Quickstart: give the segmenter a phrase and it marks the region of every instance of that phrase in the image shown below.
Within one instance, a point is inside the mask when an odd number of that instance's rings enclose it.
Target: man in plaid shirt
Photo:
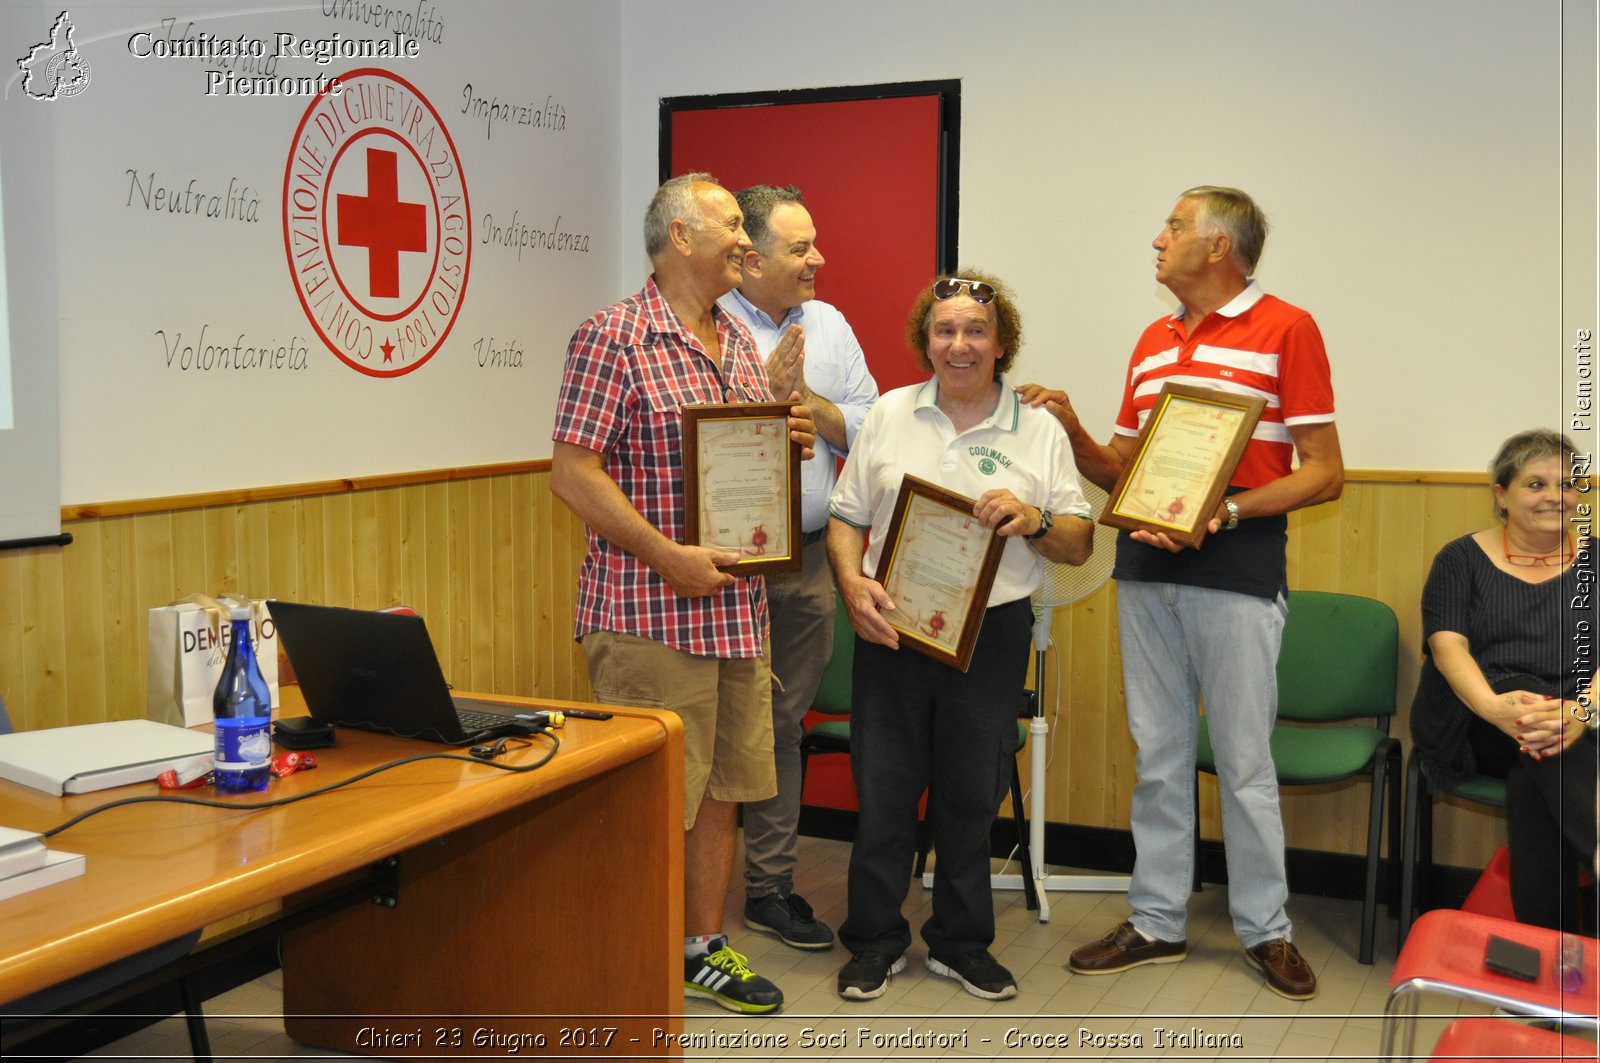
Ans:
[[[717,299],[741,282],[740,261],[751,247],[736,200],[707,173],[671,179],[658,189],[646,213],[644,233],[654,273],[639,293],[584,321],[569,343],[553,434],[552,490],[587,524],[588,551],[580,577],[574,633],[585,649],[595,699],[604,703],[669,708],[683,718],[685,734],[685,989],[737,1012],[766,1013],[782,1005],[781,990],[752,971],[722,933],[725,899],[732,873],[737,803],[768,798],[776,792],[771,721],[771,675],[767,659],[768,614],[764,580],[725,572],[739,556],[683,542],[681,406],[693,403],[800,401],[799,392],[774,396],[760,351],[742,324],[717,305]],[[809,455],[815,432],[809,407],[794,405],[789,420],[790,435]],[[803,343],[795,340],[777,357],[773,379],[794,379],[803,360]]]

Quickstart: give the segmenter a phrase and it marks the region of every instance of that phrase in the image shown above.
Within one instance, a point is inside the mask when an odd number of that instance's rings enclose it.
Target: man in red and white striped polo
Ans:
[[[1267,233],[1267,220],[1249,196],[1236,189],[1202,185],[1183,192],[1155,240],[1156,278],[1178,298],[1179,308],[1146,328],[1134,349],[1112,440],[1103,447],[1087,435],[1064,394],[1030,385],[1024,396],[1051,409],[1069,433],[1080,472],[1109,491],[1133,452],[1142,426],[1164,383],[1175,382],[1265,398],[1265,410],[1200,549],[1181,548],[1160,531],[1121,532],[1115,569],[1128,721],[1138,749],[1131,821],[1137,856],[1128,898],[1133,914],[1104,937],[1073,952],[1068,967],[1079,974],[1110,974],[1148,963],[1176,962],[1186,955],[1186,918],[1194,865],[1194,798],[1198,700],[1203,696],[1220,779],[1231,917],[1248,957],[1275,993],[1306,1000],[1316,993],[1316,976],[1292,941],[1279,795],[1268,739],[1276,716],[1276,662],[1286,613],[1286,512],[1338,498],[1344,480],[1329,367],[1320,331],[1308,313],[1263,291],[1253,276]]]

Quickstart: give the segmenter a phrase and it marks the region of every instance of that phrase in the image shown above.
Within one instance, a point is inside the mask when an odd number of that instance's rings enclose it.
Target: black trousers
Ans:
[[[852,770],[860,804],[858,829],[849,864],[847,918],[840,928],[840,940],[852,954],[871,948],[896,957],[911,945],[910,925],[901,913],[914,861],[919,799],[926,788],[935,852],[933,914],[921,931],[931,954],[947,959],[992,945],[995,930],[989,859],[990,829],[1009,785],[1017,743],[1018,700],[1025,684],[1032,616],[1029,600],[1023,599],[987,610],[968,672],[964,674],[910,649],[893,650],[855,639],[851,730]]]
[[[1600,750],[1591,732],[1560,755],[1538,760],[1519,754],[1506,776],[1508,833],[1510,840],[1512,898],[1518,921],[1594,937],[1596,927],[1584,924],[1579,873],[1586,870],[1593,875],[1597,836],[1596,811],[1597,760]]]
[[[1513,908],[1519,922],[1593,936],[1596,927],[1583,924],[1583,912],[1593,906],[1585,904],[1578,874],[1586,870],[1593,874],[1597,839],[1596,808],[1597,760],[1600,750],[1591,732],[1562,754],[1537,761],[1519,751],[1515,740],[1475,715],[1469,724],[1469,737],[1479,773],[1505,778]]]

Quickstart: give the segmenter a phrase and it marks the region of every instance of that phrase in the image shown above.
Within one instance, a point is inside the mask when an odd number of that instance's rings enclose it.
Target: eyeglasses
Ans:
[[[1534,555],[1513,553],[1509,548],[1509,530],[1503,527],[1502,534],[1503,554],[1509,564],[1520,567],[1565,567],[1573,558],[1575,552],[1571,532],[1567,532],[1566,540],[1562,550],[1547,554]]]
[[[932,286],[932,291],[936,299],[943,300],[956,296],[965,288],[973,302],[980,304],[989,304],[996,296],[996,290],[993,286],[985,282],[956,277],[937,280]]]

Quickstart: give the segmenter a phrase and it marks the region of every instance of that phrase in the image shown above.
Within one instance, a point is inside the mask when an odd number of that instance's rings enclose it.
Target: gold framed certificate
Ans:
[[[902,480],[875,576],[896,607],[882,615],[901,635],[901,646],[925,654],[963,672],[968,669],[988,600],[1005,541],[973,515],[974,501],[907,474]]]
[[[1146,419],[1134,451],[1114,487],[1099,522],[1113,527],[1165,533],[1173,542],[1192,547],[1200,546],[1265,406],[1265,398],[1171,383],[1164,385]]]
[[[801,447],[788,437],[789,403],[687,405],[682,410],[684,457],[684,542],[739,555],[739,561],[726,569],[740,576],[795,570],[801,567],[800,496]]]

